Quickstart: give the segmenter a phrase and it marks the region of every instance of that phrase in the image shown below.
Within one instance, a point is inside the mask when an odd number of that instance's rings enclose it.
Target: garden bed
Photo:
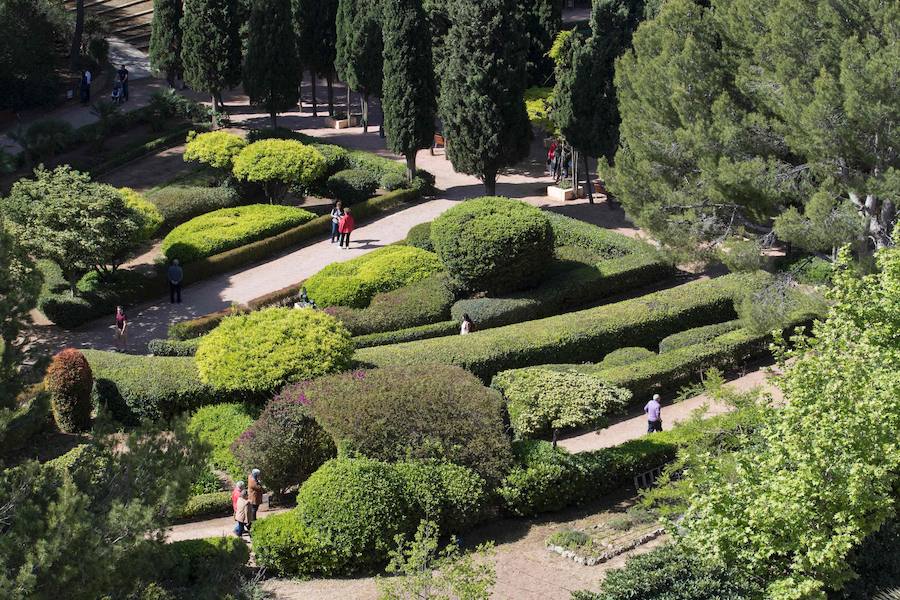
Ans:
[[[548,550],[570,559],[578,564],[589,566],[600,564],[632,550],[661,536],[666,531],[648,514],[634,520],[631,515],[640,512],[631,510],[622,515],[604,515],[604,520],[590,527],[574,530],[562,530],[550,536],[546,542]]]

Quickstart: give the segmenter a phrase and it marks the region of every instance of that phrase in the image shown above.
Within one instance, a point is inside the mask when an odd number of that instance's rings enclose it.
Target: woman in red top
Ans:
[[[344,249],[349,249],[349,240],[351,232],[355,229],[355,222],[351,214],[351,210],[348,208],[344,210],[344,215],[340,218],[338,228],[340,235],[339,245]]]
[[[127,333],[126,333],[128,322],[127,316],[122,306],[117,306],[115,318],[116,330],[116,348],[124,352],[127,346]]]

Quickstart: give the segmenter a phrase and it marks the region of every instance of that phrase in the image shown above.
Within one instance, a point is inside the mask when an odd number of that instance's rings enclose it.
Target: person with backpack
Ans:
[[[340,218],[339,225],[340,241],[338,245],[344,249],[349,249],[350,234],[351,234],[355,227],[355,222],[351,214],[351,210],[348,208],[344,210],[344,215]]]

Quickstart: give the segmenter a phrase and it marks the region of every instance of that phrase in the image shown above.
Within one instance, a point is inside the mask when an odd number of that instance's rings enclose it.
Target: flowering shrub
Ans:
[[[335,446],[328,435],[309,413],[308,404],[302,396],[296,397],[280,395],[268,403],[258,419],[232,443],[230,450],[246,472],[254,468],[260,468],[265,485],[282,496],[290,487],[302,483],[326,461],[335,455]]]
[[[223,131],[213,131],[211,132],[197,134],[193,132],[189,132],[183,157],[185,161],[196,161],[221,170],[230,171],[235,158],[248,143],[240,136]]]
[[[87,360],[81,352],[73,348],[67,348],[54,356],[46,374],[45,385],[51,396],[52,409],[55,420],[60,430],[64,432],[84,431],[90,427],[92,405],[91,398],[93,383],[93,375]]]
[[[336,319],[319,311],[284,308],[273,308],[225,318],[213,331],[202,338],[195,357],[201,380],[219,390],[250,396],[271,393],[286,384],[316,377],[348,368],[353,350],[353,344],[347,331]]]
[[[334,440],[342,454],[356,453],[372,458],[392,462],[414,459],[439,459],[469,467],[490,483],[499,480],[511,464],[510,442],[504,431],[502,400],[496,392],[485,387],[474,377],[459,367],[429,365],[410,367],[395,367],[335,375],[318,379],[285,389],[280,397],[311,402],[312,413]]]

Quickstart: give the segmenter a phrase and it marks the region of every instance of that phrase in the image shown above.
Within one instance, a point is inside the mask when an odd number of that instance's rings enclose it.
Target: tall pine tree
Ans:
[[[339,0],[336,25],[336,53],[335,66],[339,75],[348,86],[348,117],[350,112],[349,99],[349,89],[360,92],[363,98],[362,117],[364,132],[368,130],[368,102],[370,95],[381,95],[383,74],[383,42],[381,25],[379,18],[380,4],[371,0]]]
[[[328,89],[329,114],[333,115],[333,77],[336,47],[336,23],[338,0],[293,0],[294,29],[296,34],[298,55],[309,71],[311,78],[313,114],[317,117],[317,103],[316,86],[317,78],[323,76],[327,79]]]
[[[436,104],[429,24],[420,0],[383,0],[384,70],[383,97],[384,125],[389,147],[392,151],[400,153],[406,157],[408,177],[411,182],[415,174],[416,153],[420,149],[428,147],[433,139]]]
[[[582,32],[575,32],[566,47],[567,54],[559,64],[554,95],[553,118],[565,140],[581,153],[584,163],[584,174],[590,190],[588,156],[605,158],[611,162],[618,145],[618,127],[620,122],[614,85],[614,61],[630,47],[632,34],[644,16],[644,0],[594,0],[591,16],[591,32],[589,36]]]
[[[222,103],[221,96],[223,91],[240,83],[241,49],[239,10],[237,0],[185,0],[182,24],[183,33],[181,54],[185,81],[194,89],[211,94],[213,103],[213,119],[215,124],[216,119],[215,112]]]
[[[244,73],[244,87],[251,103],[262,107],[270,114],[272,128],[276,127],[276,115],[297,105],[299,97],[299,87],[302,71],[296,48],[291,16],[290,0],[254,0],[251,9]]]
[[[451,28],[447,36],[444,59],[440,71],[442,75],[439,110],[447,138],[447,154],[456,170],[479,177],[483,181],[487,195],[495,194],[497,172],[503,168],[514,165],[528,155],[532,133],[523,97],[526,84],[526,65],[527,43],[522,12],[518,0],[473,0],[455,5],[451,10]]]
[[[165,73],[166,79],[170,87],[174,86],[174,79],[182,70],[181,54],[182,42],[182,23],[183,5],[182,0],[153,0],[153,17],[151,25],[151,35],[149,45],[149,58],[151,66],[155,71]]]

